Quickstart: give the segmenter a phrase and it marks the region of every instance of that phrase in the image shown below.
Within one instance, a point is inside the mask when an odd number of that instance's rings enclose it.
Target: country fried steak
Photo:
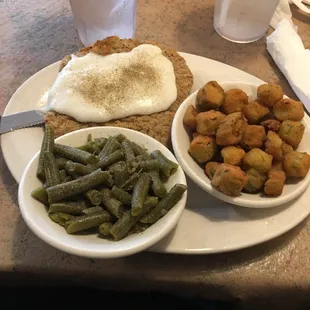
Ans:
[[[135,39],[120,39],[117,37],[110,37],[96,42],[92,46],[80,49],[75,56],[83,56],[90,52],[96,53],[102,55],[109,55],[115,53],[128,52],[139,45],[144,44],[152,44],[161,48],[163,54],[172,62],[176,78],[177,94],[177,100],[165,111],[143,116],[130,116],[122,119],[114,120],[103,123],[85,123],[79,122],[69,116],[63,115],[53,111],[47,113],[45,117],[45,122],[54,128],[55,136],[58,137],[72,131],[84,128],[98,126],[107,126],[124,127],[142,132],[154,138],[169,147],[170,143],[170,134],[173,118],[177,109],[184,99],[188,96],[193,84],[193,76],[184,59],[174,50],[168,47],[153,41],[143,41]],[[71,56],[65,56],[61,62],[60,67],[60,72],[71,59]]]

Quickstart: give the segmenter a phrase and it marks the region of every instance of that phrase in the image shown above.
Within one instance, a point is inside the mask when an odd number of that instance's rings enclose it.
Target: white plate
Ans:
[[[181,200],[162,218],[142,233],[129,236],[117,242],[100,238],[95,234],[67,234],[63,228],[49,219],[46,209],[42,204],[31,197],[30,193],[43,184],[36,178],[36,172],[38,164],[39,153],[37,153],[27,166],[21,180],[18,195],[19,204],[22,215],[25,221],[34,233],[43,240],[52,246],[65,252],[85,257],[104,258],[112,258],[125,256],[137,253],[149,247],[159,241],[171,231],[175,226],[185,206],[186,202],[187,192],[185,192]],[[58,138],[57,143],[73,146],[79,146],[85,144],[88,134],[92,134],[92,138],[107,137],[111,135],[124,134],[130,141],[137,141],[149,151],[159,150],[172,161],[177,162],[174,156],[165,146],[149,136],[133,130],[123,128],[111,127],[93,127],[72,132]],[[181,167],[169,179],[166,185],[168,190],[177,183],[186,184],[186,179],[183,171]]]
[[[237,205],[250,208],[268,208],[282,205],[294,199],[304,192],[309,185],[310,179],[310,172],[306,177],[295,182],[287,182],[283,190],[283,194],[278,197],[270,197],[260,194],[255,194],[241,193],[241,195],[237,197],[232,197],[224,194],[213,187],[209,179],[202,168],[197,164],[189,154],[188,151],[190,143],[190,137],[183,124],[183,119],[188,107],[196,105],[196,96],[198,91],[196,91],[185,100],[178,109],[173,121],[171,137],[172,135],[172,142],[175,154],[180,164],[186,173],[197,185],[210,194],[226,202]],[[236,88],[241,89],[248,95],[250,100],[256,99],[257,87],[253,84],[238,82],[225,82],[220,84],[225,91],[231,89]],[[301,121],[305,127],[303,138],[297,150],[303,152],[310,153],[310,146],[308,142],[310,139],[310,125],[306,118]]]
[[[272,239],[290,230],[308,216],[310,212],[310,192],[309,188],[297,199],[288,204],[270,209],[249,209],[236,207],[216,199],[202,190],[188,179],[188,204],[181,217],[175,230],[149,250],[153,251],[171,253],[196,254],[225,252],[247,247]],[[8,166],[14,177],[19,182],[23,171],[30,160],[35,154],[39,150],[43,135],[41,128],[30,128],[9,133],[1,136],[1,142],[4,156]],[[228,81],[237,81],[260,85],[263,81],[255,77],[233,67],[202,57],[184,53],[180,53],[186,60],[194,75],[195,80],[192,91],[196,90],[209,80],[216,80],[220,82]],[[59,63],[55,63],[37,73],[24,83],[12,97],[6,108],[4,115],[36,108],[39,106],[41,98],[52,84],[57,74]],[[21,145],[28,141],[21,151]]]

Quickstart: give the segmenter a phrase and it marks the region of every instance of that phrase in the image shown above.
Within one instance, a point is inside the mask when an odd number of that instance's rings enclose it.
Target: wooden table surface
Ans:
[[[259,309],[264,306],[285,309],[300,309],[309,302],[310,276],[310,223],[309,218],[288,233],[272,241],[247,249],[225,254],[204,256],[185,256],[143,253],[126,258],[109,260],[96,260],[77,257],[66,254],[52,248],[33,235],[22,220],[17,203],[17,185],[6,166],[2,154],[0,154],[0,278],[6,278],[8,284],[83,284],[113,289],[132,290],[160,290],[184,295],[199,296],[213,299],[242,300],[245,309]],[[73,24],[71,12],[67,1],[59,0],[0,0],[0,113],[2,113],[8,101],[17,88],[27,79],[39,70],[78,49],[81,45]],[[236,67],[269,82],[279,83],[290,97],[295,95],[267,52],[264,38],[252,44],[235,44],[222,39],[213,29],[212,22],[214,1],[196,0],[139,0],[137,11],[137,28],[136,37],[140,39],[153,39],[174,47],[178,50],[211,58]],[[306,47],[310,48],[310,18],[293,9],[294,21]]]

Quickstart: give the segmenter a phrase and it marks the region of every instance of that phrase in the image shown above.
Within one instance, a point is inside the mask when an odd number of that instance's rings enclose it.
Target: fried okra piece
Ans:
[[[249,193],[255,193],[259,191],[263,186],[265,182],[267,177],[265,173],[260,172],[253,168],[251,168],[245,172],[248,178],[248,183],[245,185],[244,190],[245,191]]]
[[[204,112],[199,113],[196,118],[197,128],[197,130],[200,134],[205,135],[215,135],[216,132],[220,124],[224,119],[227,116],[219,111],[211,110],[210,111]]]
[[[297,147],[302,139],[304,133],[305,127],[302,123],[296,121],[286,120],[281,123],[281,124],[280,128],[278,132],[280,138],[288,144],[295,148]]]
[[[228,147],[224,147],[221,151],[221,154],[223,158],[224,163],[237,166],[241,164],[242,160],[243,159],[245,155],[245,151],[241,148],[240,148],[233,146],[226,146]]]
[[[234,145],[240,143],[241,140],[246,129],[247,124],[246,120],[241,112],[236,112],[226,116],[225,118],[220,124],[216,133],[216,143],[223,146]]]
[[[281,195],[283,191],[284,186],[286,179],[286,175],[284,172],[284,171],[275,170],[271,170],[268,174],[268,178],[264,186],[264,192],[267,196],[271,196],[273,197]]]
[[[225,94],[224,101],[221,107],[222,112],[226,114],[230,114],[236,112],[242,112],[244,106],[248,104],[248,96],[245,92],[240,89],[234,88],[236,89],[231,89],[226,91]]]
[[[259,86],[257,90],[257,98],[263,102],[266,106],[271,107],[278,101],[282,99],[284,95],[283,91],[281,87],[281,86],[273,84],[263,84]]]
[[[280,121],[273,119],[268,119],[268,120],[261,122],[261,126],[263,126],[267,132],[270,131],[278,132],[277,131],[279,130],[281,123]]]
[[[288,120],[295,121],[300,121],[303,119],[304,115],[304,110],[302,102],[293,100],[294,99],[286,98],[280,100],[274,104],[273,109],[273,113],[276,119],[280,121]]]
[[[310,156],[307,152],[302,153],[302,152],[293,151],[286,155],[284,159],[284,170],[287,175],[287,176],[294,177],[302,178],[306,176],[309,170],[310,166]]]
[[[253,100],[255,101],[250,101],[243,109],[243,113],[247,120],[248,120],[249,124],[258,124],[264,117],[270,113],[270,111],[268,107],[264,105],[261,101],[257,100]]]
[[[235,197],[240,195],[241,191],[248,181],[247,175],[238,167],[223,163],[218,166],[212,179],[211,184],[218,190],[222,192],[227,195]]]
[[[260,172],[265,173],[269,172],[272,166],[272,156],[268,154],[260,149],[256,148],[255,148],[246,153],[244,158],[243,159],[243,163],[247,170],[248,169],[253,168]]]
[[[221,163],[217,162],[208,162],[205,167],[205,172],[209,179],[212,180],[212,179],[214,175],[216,170]]]
[[[268,154],[272,155],[275,160],[282,160],[283,158],[283,153],[282,146],[283,142],[279,135],[272,131],[268,131],[267,136],[267,138],[265,144],[265,152]]]
[[[189,153],[198,163],[205,163],[209,161],[213,158],[216,153],[217,149],[217,145],[214,137],[209,136],[197,135],[191,142],[190,144]]]
[[[283,159],[282,161],[273,160],[272,165],[272,166],[271,170],[280,171],[284,171],[283,163]]]
[[[222,104],[224,99],[224,91],[222,87],[215,81],[211,81],[207,83],[198,91],[197,96],[197,102],[196,107],[198,112],[206,111],[214,109],[218,109]]]
[[[263,126],[255,125],[248,125],[244,133],[241,143],[246,149],[260,148],[263,144],[266,136],[265,130]]]
[[[281,146],[282,150],[283,156],[285,156],[289,153],[293,151],[294,151],[293,147],[285,142],[283,140],[282,142],[282,148]]]
[[[194,132],[192,135],[192,137],[193,139],[200,135],[198,132]]]
[[[183,121],[184,125],[189,129],[193,131],[196,131],[197,124],[196,121],[197,112],[194,106],[190,105],[187,109],[187,110],[184,116]]]

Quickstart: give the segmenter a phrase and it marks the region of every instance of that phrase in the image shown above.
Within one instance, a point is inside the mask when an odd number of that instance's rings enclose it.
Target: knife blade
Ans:
[[[37,110],[31,110],[23,112],[22,112],[0,117],[0,134],[2,134],[16,130],[37,125],[44,123],[44,114]]]

